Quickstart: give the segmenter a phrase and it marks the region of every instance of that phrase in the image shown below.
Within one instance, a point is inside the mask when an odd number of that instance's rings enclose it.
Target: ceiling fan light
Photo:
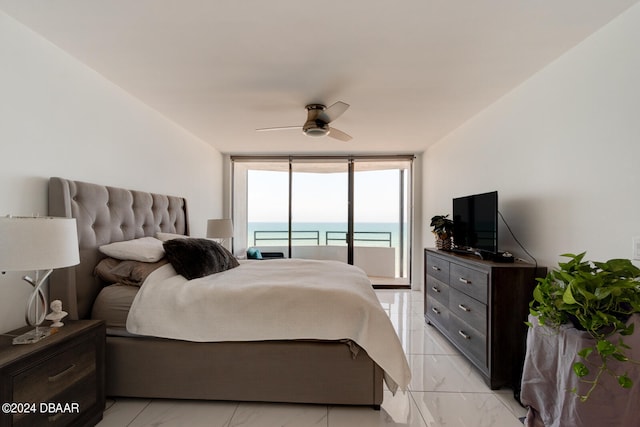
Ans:
[[[328,134],[328,129],[319,127],[314,127],[305,130],[305,134],[308,136],[317,137],[324,136]]]

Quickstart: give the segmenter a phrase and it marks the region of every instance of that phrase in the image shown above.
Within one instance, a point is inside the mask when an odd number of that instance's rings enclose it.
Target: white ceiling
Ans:
[[[224,153],[353,153],[416,153],[421,152],[640,0],[326,0],[322,2],[279,0],[0,0],[0,8],[159,112]],[[340,100],[352,105],[348,111],[332,124],[354,137],[348,144],[327,137],[310,138],[298,131],[256,132],[255,128],[302,125],[306,117],[305,104],[317,102],[328,105]]]

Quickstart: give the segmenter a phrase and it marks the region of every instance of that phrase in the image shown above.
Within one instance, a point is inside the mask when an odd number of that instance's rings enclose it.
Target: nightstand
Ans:
[[[0,336],[0,405],[0,426],[93,426],[101,420],[105,404],[105,337],[106,329],[103,321],[83,320],[79,321],[64,321],[65,325],[48,337],[35,344],[12,345],[12,338],[30,329],[26,327]]]

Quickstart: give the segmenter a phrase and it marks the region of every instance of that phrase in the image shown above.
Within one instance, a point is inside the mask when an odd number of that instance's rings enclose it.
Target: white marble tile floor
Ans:
[[[351,407],[337,406],[167,400],[122,398],[108,399],[103,421],[99,422],[98,427],[148,426],[177,427],[187,426],[230,427],[384,427],[395,426],[430,427],[522,427],[520,419],[527,413],[514,399],[512,390],[490,390],[478,373],[433,327],[425,324],[423,316],[423,294],[416,290],[376,290],[381,303],[388,314],[405,349],[413,375],[408,392],[399,392],[394,396],[385,390],[383,405],[379,411],[366,407]]]

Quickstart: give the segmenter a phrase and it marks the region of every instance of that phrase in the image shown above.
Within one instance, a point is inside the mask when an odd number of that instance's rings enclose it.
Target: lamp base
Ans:
[[[38,326],[34,329],[29,331],[21,335],[14,337],[12,341],[13,345],[20,344],[31,344],[35,343],[48,336],[51,335],[51,328],[47,327]]]

